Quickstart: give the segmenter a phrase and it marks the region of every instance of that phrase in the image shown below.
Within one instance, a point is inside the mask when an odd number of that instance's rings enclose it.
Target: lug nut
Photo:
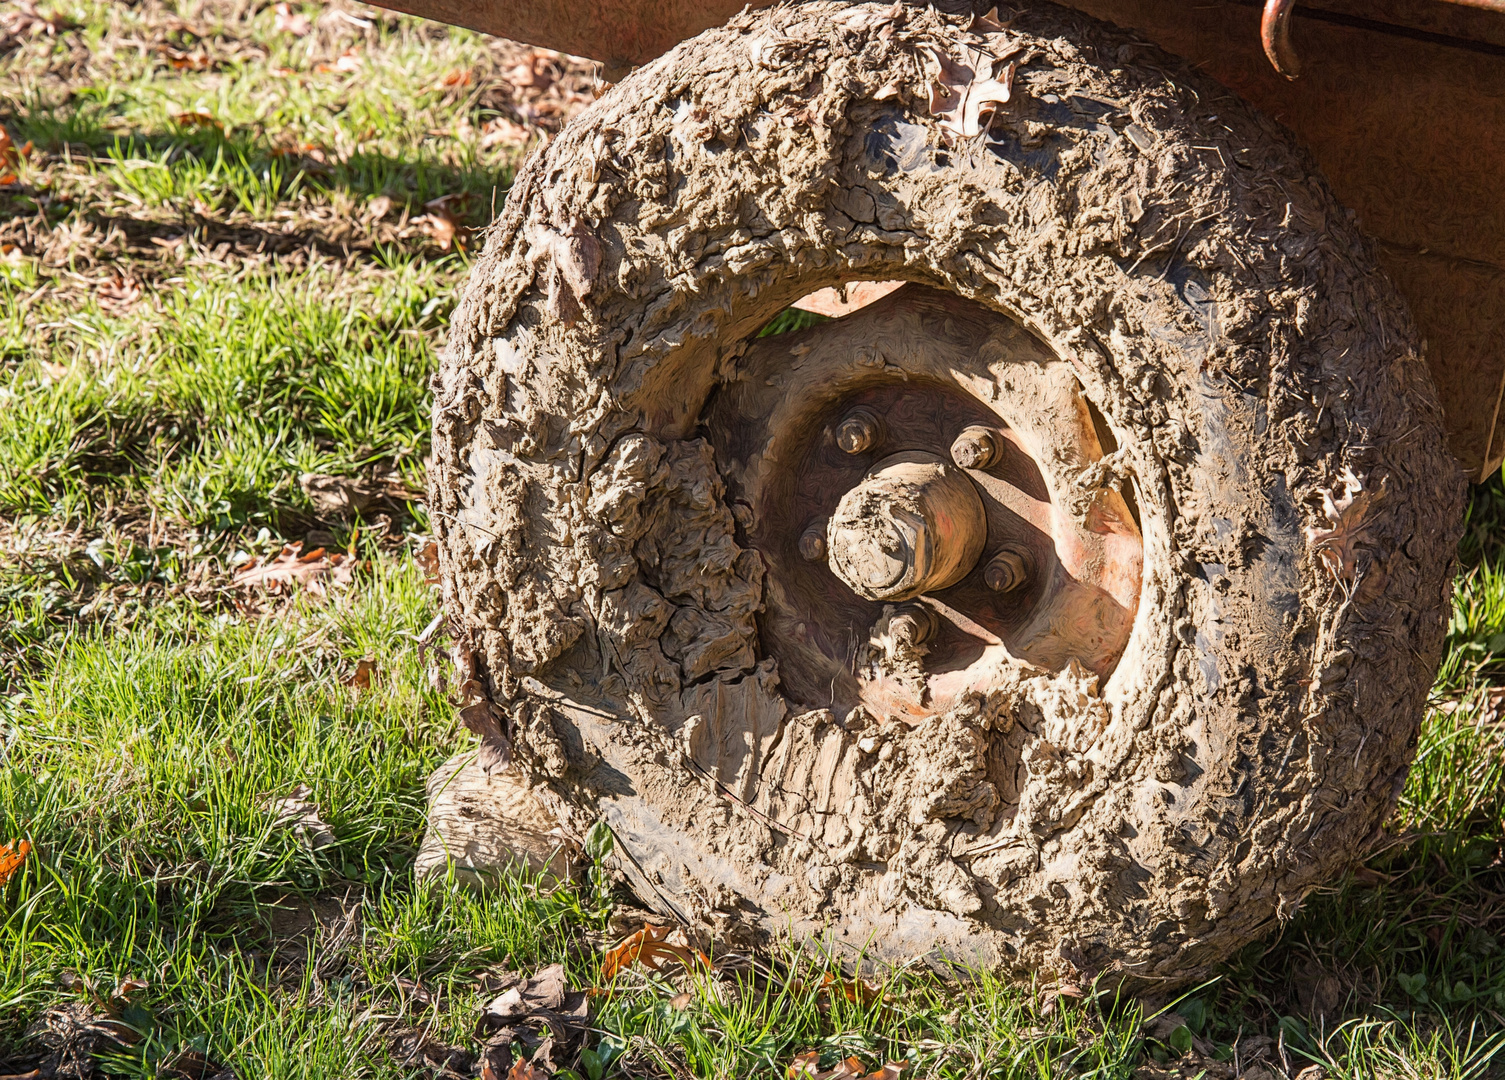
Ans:
[[[987,565],[984,571],[984,579],[987,586],[994,591],[1005,593],[1013,591],[1025,585],[1029,578],[1031,570],[1031,561],[1027,553],[1018,548],[1008,547],[1000,551]]]
[[[983,425],[971,425],[962,431],[951,446],[951,456],[956,465],[965,469],[988,469],[999,459],[1002,439],[995,430]]]
[[[803,559],[814,562],[824,560],[827,551],[826,530],[827,526],[826,521],[822,519],[811,524],[801,536],[798,542],[799,553]]]
[[[889,633],[896,644],[911,649],[924,643],[934,636],[936,629],[936,617],[929,608],[918,604],[910,604],[900,608],[889,618]]]
[[[851,411],[836,428],[835,437],[837,444],[845,453],[854,455],[867,451],[878,443],[881,433],[881,420],[868,408],[858,408]]]

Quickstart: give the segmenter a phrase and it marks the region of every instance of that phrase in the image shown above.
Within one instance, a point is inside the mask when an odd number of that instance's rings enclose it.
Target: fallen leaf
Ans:
[[[206,70],[211,66],[211,62],[207,55],[201,52],[191,54],[163,45],[158,45],[158,51],[175,70],[186,71],[201,71]]]
[[[298,73],[294,68],[283,66],[278,66],[270,69],[270,74],[276,77],[285,78],[296,76]]]
[[[175,123],[182,127],[203,128],[208,127],[223,131],[223,125],[211,114],[200,111],[191,111],[173,114],[172,118]]]
[[[312,23],[309,17],[301,12],[293,12],[289,3],[283,3],[275,4],[276,17],[274,30],[291,34],[298,37],[306,36],[312,30]]]
[[[366,209],[366,216],[372,220],[379,220],[385,218],[393,206],[393,201],[391,197],[383,194],[374,197],[368,201]]]
[[[425,574],[425,583],[430,584],[436,584],[440,583],[438,550],[436,541],[428,541],[414,556],[416,561]]]
[[[23,146],[17,147],[8,130],[0,125],[0,165],[13,167],[19,164],[22,159],[29,158],[33,149],[33,144],[29,139]]]
[[[379,487],[355,477],[305,473],[299,476],[299,485],[317,512],[322,515],[332,517],[345,517],[363,513],[381,498],[382,492]]]
[[[131,276],[124,276],[117,271],[112,273],[110,278],[100,283],[96,290],[101,307],[117,312],[129,309],[142,295],[142,285]]]
[[[505,769],[511,762],[510,718],[505,712],[488,700],[481,698],[459,709],[459,717],[463,725],[480,738],[479,761],[484,771],[489,774],[497,769]]]
[[[670,1006],[677,1011],[683,1011],[687,1009],[694,999],[693,993],[687,991],[675,995],[669,999]]]
[[[439,197],[423,204],[429,213],[416,219],[421,228],[435,239],[442,251],[448,251],[463,237],[461,215],[469,197],[464,192]]]
[[[533,51],[520,63],[507,70],[502,77],[516,89],[541,92],[549,88],[555,80],[555,70],[552,56],[538,51]]]
[[[1005,66],[1000,78],[995,78],[997,67],[1004,59],[964,45],[960,62],[935,47],[927,50],[938,71],[932,77],[930,93],[930,114],[940,119],[943,130],[965,138],[979,135],[999,106],[1010,101],[1017,62],[1010,61]]]
[[[357,661],[356,669],[343,680],[343,684],[358,690],[367,690],[371,687],[373,678],[377,672],[377,666],[375,660],[369,657],[364,657]]]
[[[537,1065],[551,1074],[555,1069],[551,1055],[555,1049],[567,1050],[582,1039],[589,1026],[590,995],[568,986],[562,965],[554,964],[540,970],[531,977],[520,981],[484,1006],[480,1017],[478,1033],[487,1036],[482,1058],[493,1076],[500,1077],[512,1062],[513,1045],[519,1043]],[[540,1028],[546,1029],[548,1034],[539,1037]]]
[[[317,63],[313,69],[316,73],[353,73],[360,70],[363,65],[363,59],[360,55],[357,47],[352,46],[339,55],[332,64],[328,63]]]
[[[796,1055],[786,1072],[788,1080],[866,1080],[897,1080],[907,1063],[889,1062],[873,1073],[865,1073],[861,1061],[853,1055],[839,1062],[831,1071],[821,1071],[818,1066],[819,1051],[810,1050]]]
[[[443,91],[471,85],[474,80],[473,72],[469,69],[450,69],[439,81],[434,84],[433,89],[437,91]]]
[[[854,32],[863,33],[893,23],[903,14],[903,4],[896,1],[891,7],[881,7],[876,4],[864,4],[856,5],[837,14],[834,20],[843,28]]]
[[[659,971],[667,960],[675,960],[691,970],[697,965],[708,968],[712,966],[710,959],[700,952],[685,946],[669,944],[666,940],[674,928],[647,925],[605,954],[602,963],[602,980],[611,980],[636,961],[653,971]]]
[[[346,586],[352,583],[356,560],[343,552],[327,553],[322,547],[301,555],[302,543],[285,545],[279,554],[270,560],[257,559],[234,575],[231,583],[242,588],[260,586],[274,593],[294,584],[300,585],[315,595],[324,595],[330,585]]]
[[[967,28],[968,32],[984,35],[1001,34],[1012,24],[1012,19],[1008,22],[1000,22],[998,15],[998,10],[996,5],[985,14],[975,15]]]
[[[1352,880],[1355,885],[1363,887],[1374,887],[1392,882],[1393,878],[1373,868],[1361,865],[1352,870]]]
[[[508,1074],[507,1080],[543,1080],[542,1074],[535,1070],[529,1061],[519,1058],[513,1065]]]
[[[31,843],[24,839],[17,842],[6,844],[0,847],[0,887],[4,887],[8,882],[21,868],[32,849]]]
[[[1372,508],[1384,498],[1386,485],[1383,479],[1378,489],[1365,490],[1363,481],[1346,466],[1340,479],[1341,494],[1331,488],[1320,491],[1327,527],[1306,527],[1304,531],[1308,545],[1335,579],[1343,583],[1351,583],[1357,571],[1358,546],[1367,534],[1369,524],[1366,519]]]
[[[499,116],[487,121],[480,129],[479,146],[485,150],[497,145],[524,145],[532,135],[530,129],[506,117]]]
[[[266,803],[266,809],[275,815],[275,824],[280,827],[290,827],[301,837],[306,838],[315,850],[335,844],[336,839],[330,827],[321,817],[317,807],[311,798],[313,791],[309,785],[301,784],[289,794],[277,799],[269,799]]]
[[[533,226],[528,257],[533,263],[546,262],[545,273],[549,311],[567,327],[574,325],[581,315],[583,303],[594,286],[601,262],[601,244],[582,219],[574,218],[561,230],[543,226]]]
[[[0,176],[0,187],[9,187],[18,185],[20,181],[16,173],[5,173]]]

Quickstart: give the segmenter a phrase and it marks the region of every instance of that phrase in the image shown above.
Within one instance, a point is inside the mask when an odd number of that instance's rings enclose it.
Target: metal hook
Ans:
[[[1301,65],[1290,39],[1290,23],[1296,0],[1266,0],[1261,21],[1261,39],[1265,54],[1276,71],[1288,79],[1294,80],[1300,75]]]

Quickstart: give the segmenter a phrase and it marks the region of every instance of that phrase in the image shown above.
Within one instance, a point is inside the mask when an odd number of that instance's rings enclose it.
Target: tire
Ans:
[[[612,88],[522,169],[458,307],[436,385],[431,501],[457,660],[473,701],[493,703],[494,734],[569,833],[609,822],[623,873],[646,902],[718,943],[757,948],[784,934],[879,961],[914,957],[1157,986],[1190,980],[1295,912],[1305,895],[1364,855],[1398,796],[1441,645],[1463,489],[1409,318],[1357,227],[1286,132],[1177,62],[1070,10],[1033,2],[1007,29],[929,8],[819,2],[754,11],[680,46]],[[882,462],[840,459],[839,416],[860,397],[890,451],[930,447],[942,426],[980,420],[1006,442],[1003,493],[1027,492],[1035,517],[987,508],[987,546],[1015,529],[1021,589],[1000,601],[987,550],[959,582],[891,602],[842,587],[823,541],[840,544],[830,477],[875,477]],[[1011,99],[976,138],[949,131],[929,109],[934,73],[967,58],[966,47],[1018,62]],[[753,335],[801,295],[857,280],[911,283],[856,314],[788,336]],[[963,601],[998,617],[970,652],[957,645]],[[926,475],[953,486],[960,467],[925,451]],[[954,490],[993,492],[983,468]]]

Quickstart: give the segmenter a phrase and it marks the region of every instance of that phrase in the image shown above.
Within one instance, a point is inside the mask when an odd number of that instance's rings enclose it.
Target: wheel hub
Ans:
[[[883,714],[921,718],[961,695],[996,684],[1009,664],[1058,671],[1073,661],[1102,677],[1111,671],[1126,642],[1138,600],[1142,545],[1132,514],[1117,490],[1081,493],[1076,477],[1105,452],[1072,369],[1012,321],[954,296],[909,285],[863,310],[804,332],[759,340],[704,415],[748,546],[760,551],[766,566],[762,645],[778,662],[781,687],[796,702],[841,710],[864,704]]]
[[[916,451],[893,455],[881,461],[842,498],[828,526],[829,567],[857,595],[876,601],[902,601],[952,586],[972,571],[987,539],[986,511],[975,486],[964,473],[934,454]]]

